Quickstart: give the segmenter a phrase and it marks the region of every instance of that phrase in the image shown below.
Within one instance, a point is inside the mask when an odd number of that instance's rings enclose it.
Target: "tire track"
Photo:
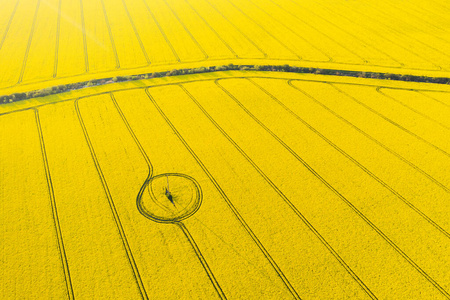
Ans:
[[[358,284],[370,298],[377,299],[377,298],[357,275],[346,263],[340,256],[325,239],[296,207],[284,194],[270,179],[259,167],[237,144],[216,122],[207,112],[195,98],[181,85],[180,86],[184,91],[198,107],[203,113],[213,124],[222,134],[238,151],[252,166],[257,172],[271,187],[283,200],[295,213],[301,220],[313,233],[327,249],[336,259],[347,272]]]
[[[62,0],[59,0],[58,9],[57,25],[56,30],[56,37],[55,52],[54,63],[53,78],[56,78],[57,74],[58,65],[59,53],[59,46],[60,30],[61,16],[61,12]]]
[[[14,7],[13,12],[12,12],[8,22],[1,40],[0,41],[0,50],[1,50],[4,43],[8,34],[9,30],[9,29],[14,18],[19,4],[20,2],[20,0],[17,0],[17,1]]]
[[[136,136],[129,123],[122,111],[115,98],[114,94],[110,91],[110,96],[113,103],[121,118],[124,123],[137,146],[141,154],[146,162],[148,169],[148,175],[146,179],[146,181],[150,181],[149,180],[153,175],[153,166],[148,156],[143,147]]]
[[[153,171],[154,169],[148,156],[146,152],[136,136],[129,123],[117,102],[113,93],[109,93],[112,101],[122,120],[126,126],[129,132],[137,146],[141,154],[146,162],[148,169],[148,174],[144,184],[142,185],[138,194],[136,202],[138,210],[144,215],[149,216],[153,221],[166,223],[169,220],[163,219],[159,219],[149,212],[142,206],[141,199],[143,194],[148,186],[148,184],[153,176]],[[179,173],[164,173],[167,175],[186,177],[186,175]],[[158,202],[154,202],[162,209],[167,210],[164,206],[160,205]],[[192,180],[196,182],[194,178],[188,177]],[[196,210],[192,213],[194,213],[198,210]]]
[[[191,4],[189,1],[190,0],[184,0],[195,13],[205,24],[216,36],[227,48],[233,55],[235,58],[239,58],[239,57],[235,51],[232,48],[218,33],[203,17]]]
[[[351,85],[358,86],[372,87],[376,87],[381,86],[372,84],[348,83],[336,81],[332,81],[305,79],[282,78],[266,76],[238,76],[232,78],[257,78],[282,80],[299,81],[310,82],[331,83]],[[58,103],[70,101],[77,99],[82,99],[93,96],[100,95],[113,92],[124,91],[136,89],[143,89],[143,87],[132,87],[130,88],[121,88],[103,92],[91,94],[89,95],[60,100]],[[399,87],[385,86],[380,87],[401,90],[414,91],[419,93],[426,92],[436,92],[449,93],[441,90],[423,89],[412,89]],[[23,111],[29,108],[23,108],[12,111],[0,113],[0,116],[17,112]],[[185,83],[201,81],[207,81],[212,79],[206,78],[208,79],[196,79],[183,81],[182,83]],[[48,105],[52,105],[57,104],[53,102],[51,103],[45,103],[33,106],[33,107],[37,108]],[[174,85],[179,83],[168,83],[156,85],[161,86]],[[59,78],[65,78],[64,76]],[[47,79],[43,81],[48,81]],[[24,84],[23,86],[28,84]]]
[[[376,90],[378,93],[389,99],[401,105],[411,111],[417,114],[430,121],[435,123],[448,130],[450,130],[450,127],[449,127],[434,119],[409,106],[405,104],[399,100],[392,96],[388,95],[381,91],[382,88],[381,87],[377,87]]]
[[[398,192],[388,184],[380,178],[373,173],[357,160],[343,150],[322,134],[316,129],[304,120],[273,95],[251,79],[246,79],[252,83],[290,114],[310,130],[331,146],[341,154],[366,173],[373,179],[379,183],[388,190],[395,196],[428,222],[448,238],[450,238],[450,234],[419,209],[416,207]],[[260,124],[259,120],[240,102],[235,98],[233,98],[237,100],[237,104],[251,117]]]
[[[427,15],[432,15],[434,19],[438,18],[443,19],[442,16],[437,16],[436,13],[422,6],[420,8],[422,11],[414,8],[416,7],[409,6],[409,10],[411,11],[415,11],[417,13],[413,16],[416,18],[427,24],[432,27],[433,27],[438,30],[443,31],[447,31],[448,33],[448,29],[444,27],[441,27],[437,26],[434,24],[427,21],[423,18],[419,17],[425,12],[429,14]],[[393,8],[394,6],[397,10],[401,10],[395,5],[391,3],[389,3]],[[402,3],[403,7],[402,7],[404,10],[405,3]],[[386,3],[386,1],[383,2]],[[430,2],[432,1],[427,1]]]
[[[437,70],[441,71],[442,67],[441,66],[434,63],[433,61],[421,56],[421,55],[411,50],[411,48],[407,48],[400,43],[398,43],[386,37],[386,35],[382,35],[379,33],[375,31],[370,27],[366,26],[362,23],[355,23],[355,21],[350,18],[343,15],[334,11],[332,11],[332,13],[340,16],[355,24],[355,26],[365,27],[366,29],[370,31],[374,34],[396,46],[403,49],[407,52],[408,52],[421,59],[427,62],[436,67],[436,69],[423,69],[417,68],[417,70]],[[373,18],[365,14],[364,15],[368,18],[373,19]],[[327,8],[322,6],[324,9],[329,11],[331,10]],[[358,14],[362,14],[361,12],[357,12]],[[292,2],[297,1],[295,0],[291,0]],[[316,0],[315,3],[319,4],[320,5]],[[359,37],[358,40],[360,41]]]
[[[186,33],[190,36],[191,40],[195,43],[198,48],[202,53],[204,55],[204,59],[202,60],[206,60],[210,57],[209,56],[200,44],[188,29],[186,25],[182,21],[173,9],[167,2],[166,0],[162,0],[169,9],[180,24],[184,29]]]
[[[430,2],[432,2],[437,5],[444,9],[445,10],[446,10],[450,11],[450,7],[445,5],[446,4],[442,4],[442,2],[430,0]]]
[[[373,137],[355,125],[332,110],[316,99],[300,89],[293,85],[292,83],[295,79],[288,80],[288,85],[297,90],[306,96],[329,112],[342,121],[366,137],[390,153],[426,177],[447,192],[450,193],[450,189],[432,176],[408,160]],[[331,82],[323,81],[322,83],[329,84]]]
[[[303,10],[306,10],[311,14],[322,20],[341,31],[350,36],[360,43],[365,45],[368,47],[373,49],[387,57],[399,65],[397,68],[403,68],[405,65],[384,51],[379,49],[376,47],[360,39],[359,37],[352,33],[342,28],[329,20],[328,19],[321,16],[308,9],[301,6],[296,2],[293,0],[287,0],[289,1]],[[382,66],[384,65],[379,65],[370,63],[372,64],[370,65],[377,66]]]
[[[151,64],[151,62],[146,51],[136,27],[134,22],[130,14],[125,0],[122,0],[126,13],[131,24],[136,37],[138,41],[142,52],[146,60],[148,66],[149,65]]]
[[[396,33],[400,37],[404,36],[409,38],[424,46],[449,58],[450,58],[450,55],[429,44],[427,44],[413,36],[407,33],[403,33],[395,28],[389,25],[384,22],[380,22],[380,19],[376,19],[369,15],[368,17],[374,20]],[[449,44],[448,40],[443,39],[440,37],[435,35],[431,32],[427,32],[428,35],[432,36],[437,39],[442,41],[447,44]],[[397,21],[406,25],[407,26],[411,26],[411,24],[408,25],[405,21],[400,20],[399,18],[396,18]],[[373,8],[385,16],[389,16],[381,10],[376,8]],[[418,26],[412,25],[416,30],[417,32],[420,29],[416,27]]]
[[[278,276],[283,282],[286,287],[295,299],[301,299],[286,277],[273,259],[263,245],[256,236],[227,196],[218,183],[206,167],[176,128],[171,122],[148,91],[150,89],[146,88],[145,91],[148,97],[160,114],[171,128],[178,138],[196,161],[213,184],[222,197],[229,207],[232,212],[240,223],[250,236],[272,266],[276,272]]]
[[[422,11],[416,10],[415,11],[419,13],[419,14],[423,14],[423,10],[424,12],[425,11],[429,14],[433,15],[434,18],[440,18],[440,19],[445,21],[448,15],[448,13],[450,10],[449,8],[442,5],[442,4],[435,1],[427,1],[427,3],[435,2],[434,3],[436,8],[438,11],[438,13],[422,6],[420,8]],[[449,30],[445,28],[437,27],[435,28],[448,32]],[[436,6],[441,6],[441,9],[437,8]],[[445,10],[447,10],[447,14],[446,15]],[[412,10],[414,10],[415,9],[409,8]]]
[[[58,248],[60,255],[61,262],[65,280],[66,288],[67,295],[69,299],[74,299],[74,294],[70,275],[69,266],[67,260],[61,228],[58,215],[56,201],[49,167],[43,134],[40,121],[39,113],[38,109],[32,109],[35,113],[35,119],[39,136],[41,151],[45,172],[52,212],[53,221],[56,233]]]
[[[414,92],[415,92],[434,101],[439,103],[450,108],[450,105],[429,95],[428,95],[423,92],[418,90],[414,90]]]
[[[180,62],[180,60],[179,56],[175,50],[172,44],[169,40],[167,36],[150,8],[147,3],[146,0],[142,0],[145,5],[147,10],[151,16],[153,20],[157,26],[163,37],[166,42],[170,48],[177,62]]]
[[[206,272],[208,277],[213,285],[218,295],[222,299],[227,299],[215,277],[208,265],[200,250],[195,241],[189,232],[186,226],[180,221],[175,221],[170,223],[178,226],[182,230],[192,247],[195,253]],[[145,182],[148,183],[153,176],[153,167],[149,158],[147,154],[139,140],[135,134],[114,96],[111,92],[110,96],[113,103],[121,118],[124,123],[137,146],[141,154],[144,158],[147,164],[149,170],[148,175]],[[141,188],[136,199],[136,205],[140,213],[145,216],[148,216],[149,214],[143,206],[140,200],[142,195],[147,187],[147,184],[143,184]],[[184,174],[174,173],[170,173],[166,175],[181,176],[179,175],[185,176]],[[200,208],[202,196],[200,202],[196,210],[193,211],[188,217],[196,212]],[[195,179],[191,178],[190,179],[195,181]]]
[[[217,7],[212,4],[211,4],[210,0],[205,0],[217,13],[221,15],[224,20],[225,20],[234,28],[250,43],[262,54],[263,54],[264,58],[268,58],[268,54],[263,50],[252,40],[245,34],[242,31],[239,27],[238,27],[225,16]]]
[[[369,63],[366,59],[355,52],[349,48],[345,45],[337,41],[333,38],[331,37],[327,34],[319,30],[303,20],[294,14],[289,11],[285,9],[279,4],[272,0],[267,0],[272,3],[276,6],[278,7],[286,13],[290,15],[308,27],[312,29],[318,33],[319,34],[325,36],[325,37],[350,53],[354,55],[363,61],[363,64],[356,64],[355,62],[355,65],[365,65]],[[260,8],[264,11],[266,10],[264,9]],[[267,11],[266,14],[268,14]]]
[[[215,278],[207,263],[195,241],[187,228],[182,222],[174,222],[173,224],[177,226],[181,229],[191,245],[200,261],[208,276],[210,280],[213,284],[220,299],[227,299],[226,296]]]
[[[418,19],[422,22],[428,24],[428,26],[434,27],[435,29],[448,32],[447,28],[443,27],[436,26],[436,25],[430,22],[429,22],[420,16],[426,11],[429,15],[433,15],[434,18],[439,18],[436,14],[427,9],[423,7],[421,7],[422,11],[419,10],[414,7],[408,6],[409,12],[408,11],[409,16],[413,16],[417,19]],[[385,1],[384,2],[382,2],[388,5],[389,5],[394,8],[398,11],[406,11],[405,8],[405,4],[407,3],[403,3],[403,5],[402,9],[398,8],[398,6],[397,6],[392,3]],[[411,13],[411,11],[414,11],[419,14],[419,15]]]
[[[107,197],[110,208],[112,213],[121,239],[131,268],[134,276],[135,281],[138,287],[140,293],[143,299],[148,299],[148,297],[138,269],[121,222],[113,200],[108,186],[102,170],[97,158],[95,151],[92,144],[81,114],[78,103],[79,99],[74,102],[76,113],[90,152],[96,169],[102,184],[103,189]]]
[[[450,300],[450,294],[446,291],[432,278],[422,269],[386,235],[371,221],[360,211],[343,195],[338,191],[319,174],[305,161],[294,151],[286,144],[274,133],[256,118],[254,120],[268,133],[276,140],[287,150],[305,167],[331,191],[343,201],[348,206],[379,235],[399,254],[434,286],[442,294]],[[228,96],[234,100],[236,98],[219,84],[218,85],[218,80],[215,80],[217,86],[223,90]],[[235,144],[228,136],[211,117],[207,115],[216,126],[231,142]],[[208,113],[204,110],[205,115]],[[243,154],[246,154],[241,150]]]
[[[151,198],[156,198],[152,193],[154,192],[152,187],[149,187],[150,181],[146,181],[143,185],[142,192],[139,193],[137,199],[137,206],[141,214],[155,222],[160,223],[173,223],[180,222],[185,219],[190,217],[198,211],[202,203],[203,199],[203,195],[198,182],[192,177],[182,173],[165,173],[154,176],[151,180],[157,177],[166,176],[170,176],[188,179],[193,182],[196,186],[196,192],[198,193],[199,197],[198,201],[195,205],[195,209],[191,211],[188,210],[189,207],[182,207],[184,210],[180,216],[172,217],[164,217],[158,216],[147,210],[142,204],[142,196],[144,191],[148,186],[148,192]],[[167,212],[173,212],[162,204],[155,201],[153,202],[159,206],[159,207]],[[188,214],[183,212],[188,211]]]
[[[30,33],[28,40],[26,51],[24,57],[22,64],[21,70],[19,76],[18,82],[15,84],[20,84],[22,81],[25,70],[29,52],[31,47],[31,44],[33,37],[36,23],[41,0],[38,0],[37,3],[34,16],[33,18],[32,25]]]
[[[291,28],[280,21],[267,12],[258,5],[253,1],[251,0],[246,0],[253,5],[262,12],[286,29],[305,42],[313,48],[328,58],[328,60],[327,61],[319,60],[319,62],[334,62],[333,58],[328,54],[318,47],[309,42],[309,41],[295,31],[291,29]],[[306,60],[305,58],[305,61],[313,61],[311,60]]]
[[[228,0],[224,0],[229,3],[238,11],[243,15],[249,20],[257,26],[264,32],[269,36],[279,43],[282,46],[290,52],[300,60],[303,60],[303,58],[289,47],[282,42],[275,36],[271,33],[269,32],[261,25],[249,16],[245,12],[235,5],[232,1]]]
[[[450,154],[444,150],[416,134],[387,117],[373,109],[364,103],[352,96],[337,87],[332,83],[327,83],[339,92],[346,96],[350,99],[357,103],[376,115],[393,125],[403,131],[428,145],[437,150],[445,155],[450,158]]]
[[[85,73],[89,73],[89,64],[88,53],[87,42],[86,31],[84,14],[83,1],[84,0],[79,0],[80,2],[81,21],[81,25],[82,29],[83,37],[84,55],[85,59]]]
[[[104,0],[100,0],[102,5],[102,8],[104,16],[110,39],[111,43],[116,62],[116,69],[119,69],[120,67],[120,63],[116,48],[114,39],[110,25],[110,24],[106,10],[106,8],[104,4]]]

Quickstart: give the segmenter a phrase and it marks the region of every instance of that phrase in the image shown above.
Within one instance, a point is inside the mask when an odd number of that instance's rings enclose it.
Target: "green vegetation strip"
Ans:
[[[420,82],[442,84],[450,84],[450,78],[444,77],[433,77],[409,75],[403,75],[388,73],[351,71],[315,68],[298,67],[286,65],[240,65],[228,64],[230,65],[180,69],[175,69],[165,72],[157,72],[126,76],[120,76],[93,80],[50,87],[43,89],[35,90],[24,93],[16,93],[9,95],[0,96],[0,104],[16,102],[22,100],[46,96],[84,88],[118,82],[138,80],[181,75],[205,73],[220,71],[237,70],[265,71],[315,74],[341,76],[346,76],[362,78],[382,79],[412,82]]]

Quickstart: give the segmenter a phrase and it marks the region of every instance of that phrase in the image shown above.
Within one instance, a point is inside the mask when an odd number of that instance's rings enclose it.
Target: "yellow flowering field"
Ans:
[[[0,299],[436,299],[450,299],[450,88],[447,81],[450,77],[450,4],[444,0],[110,0],[0,0],[0,135]]]
[[[336,299],[444,299],[450,296],[450,209],[448,205],[450,191],[448,133],[450,89],[431,84],[405,83],[386,83],[382,80],[337,78],[313,75],[265,74],[244,76],[237,72],[231,77],[186,76],[172,82],[146,80],[141,87],[128,87],[7,112],[0,114],[0,180],[2,249],[1,298],[164,299]]]
[[[435,76],[448,76],[450,72],[450,8],[444,0],[422,1],[416,0],[397,2],[390,0],[370,1],[294,0],[70,0],[4,0],[0,10],[0,95],[57,85],[63,83],[102,78],[116,73],[130,75],[152,71],[166,71],[174,68],[197,67],[204,65],[239,64],[287,64],[299,66],[352,70],[376,70],[381,72],[417,74],[431,74]]]

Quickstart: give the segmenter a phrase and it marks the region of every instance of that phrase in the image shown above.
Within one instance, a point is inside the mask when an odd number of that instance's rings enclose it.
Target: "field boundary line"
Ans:
[[[125,0],[122,0],[122,2],[129,20],[132,26],[134,32],[139,43],[141,50],[142,51],[144,56],[148,66],[149,64],[150,66],[151,62],[145,48],[143,44],[140,36],[135,25],[134,21],[133,21],[129,11]]]
[[[246,79],[251,82],[280,106],[293,116],[305,126],[314,133],[331,146],[337,151],[366,173],[408,206],[433,226],[450,239],[450,234],[419,209],[393,188],[372,172],[357,160],[347,153],[342,149],[326,137],[311,125],[300,117],[281,101],[273,95],[258,84],[250,79]],[[248,114],[254,119],[260,121],[239,101],[238,105]]]
[[[50,203],[51,205],[53,222],[56,233],[58,248],[60,256],[64,276],[67,295],[69,299],[74,299],[74,293],[66,254],[64,244],[61,227],[59,219],[54,191],[50,170],[45,145],[38,109],[33,109],[38,132],[39,135],[40,147],[46,178],[47,186],[49,193]]]
[[[389,89],[411,91],[421,92],[425,92],[450,93],[450,91],[437,90],[414,88],[394,87],[377,84],[366,83],[342,82],[330,80],[318,79],[317,80],[311,79],[285,78],[274,77],[268,76],[258,76],[253,74],[249,76],[237,76],[232,78],[251,78],[274,79],[278,80],[299,81],[309,82],[330,83],[341,84],[357,86],[372,87],[380,87]],[[32,107],[40,107],[48,105],[52,105],[69,101],[72,101],[76,99],[82,99],[104,94],[114,92],[124,91],[128,90],[139,89],[151,88],[159,86],[175,85],[181,83],[199,82],[202,81],[215,80],[210,78],[205,78],[203,79],[196,79],[177,82],[169,83],[164,83],[142,87],[119,88],[87,95],[81,96],[77,96],[59,101],[58,102],[54,102],[39,104]],[[31,107],[0,113],[0,116],[30,109]],[[222,77],[225,78],[230,78],[228,77]]]
[[[12,12],[8,22],[1,40],[0,41],[0,50],[1,50],[4,43],[8,34],[9,30],[10,27],[15,16],[20,0],[17,0],[17,1]]]
[[[328,58],[328,61],[326,61],[330,63],[334,61],[334,59],[324,51],[317,46],[316,46],[311,43],[306,39],[288,26],[271,15],[258,5],[252,0],[246,0],[266,15],[286,29],[305,42],[313,48]],[[317,60],[323,62],[325,62],[321,60]],[[315,60],[309,60],[312,61],[317,61]],[[243,1],[241,0],[238,2]]]
[[[450,130],[450,127],[449,127],[434,119],[409,106],[392,96],[385,94],[382,90],[381,92],[382,87],[377,87],[376,90],[378,93],[391,100],[399,104],[417,114],[430,121],[435,123],[448,130]]]
[[[197,100],[192,99],[202,112],[221,133],[236,149],[252,166],[257,172],[270,186],[299,218],[320,241],[341,265],[346,271],[357,283],[368,296],[373,299],[378,299],[373,293],[359,277],[342,258],[326,240],[308,220],[279,188],[275,184],[246,153],[220,126],[209,114]],[[228,91],[224,90],[223,91],[229,98]],[[216,81],[216,85],[220,88],[222,87]]]
[[[349,94],[337,87],[336,87],[334,83],[327,83],[339,92],[346,96],[350,99],[374,114],[391,124],[420,141],[428,145],[442,153],[448,157],[450,157],[450,154],[446,151],[437,146],[413,132],[387,117],[377,111]]]
[[[106,8],[104,4],[104,0],[100,0],[102,5],[103,14],[104,14],[105,21],[108,31],[111,44],[113,52],[115,57],[116,65],[116,69],[119,69],[120,67],[120,63],[113,35],[112,30],[110,26],[110,24],[107,13]]]
[[[142,298],[144,299],[148,299],[148,297],[138,269],[130,247],[124,230],[117,211],[115,205],[114,201],[111,194],[102,170],[85,125],[79,108],[79,98],[74,103],[76,113],[81,127],[93,161],[98,174],[102,184],[103,189],[107,198],[112,213],[123,245],[134,276],[135,281]]]
[[[191,39],[196,45],[200,51],[201,51],[204,56],[203,60],[201,61],[208,60],[209,56],[197,40],[193,35],[188,29],[186,25],[184,23],[176,13],[166,0],[162,0],[172,13],[179,23],[184,29]]]
[[[287,150],[305,167],[318,179],[330,190],[337,196],[346,204],[364,221],[379,235],[398,253],[412,266],[421,274],[433,285],[438,289],[440,293],[450,299],[450,294],[446,291],[430,276],[423,270],[402,250],[370,220],[355,206],[343,195],[337,190],[329,183],[319,174],[305,161],[294,151],[286,144],[274,133],[262,123],[258,119],[254,119],[260,126],[276,140]],[[216,79],[216,84],[230,97],[235,100],[235,97],[220,85]]]
[[[184,0],[195,13],[207,26],[216,36],[228,49],[236,58],[240,58],[239,57],[229,44],[221,37],[218,33],[204,18],[192,5],[189,1],[190,0]]]
[[[325,105],[302,90],[293,85],[291,81],[299,81],[295,79],[291,79],[287,81],[288,85],[297,90],[312,100],[327,111],[346,124],[361,134],[381,147],[420,173],[436,184],[443,189],[448,193],[450,193],[450,189],[442,183],[440,182],[431,175],[417,166],[413,163],[385,145],[349,121],[335,112],[331,109]],[[324,83],[330,83],[328,82],[321,82]]]
[[[22,66],[19,74],[19,78],[17,83],[15,84],[19,84],[21,83],[23,78],[30,49],[33,38],[39,10],[40,6],[41,0],[38,0],[37,3],[35,13],[33,18],[32,25],[30,32],[24,57],[22,62]]]
[[[56,34],[55,54],[54,61],[53,78],[56,78],[57,74],[58,65],[59,53],[59,46],[60,32],[61,14],[62,0],[59,0],[58,9],[57,23]]]
[[[313,62],[304,58],[303,60],[288,58],[270,58],[266,56],[263,58],[240,57],[230,58],[210,58],[207,60],[203,59],[180,61],[165,63],[155,63],[151,65],[156,67],[161,66],[165,66],[167,67],[193,63],[206,62],[224,62],[226,65],[231,60],[244,60],[261,61],[261,66],[266,64],[265,58],[271,62],[279,61],[296,63],[307,62]],[[380,67],[398,70],[405,70],[405,68],[392,66],[381,65],[373,63],[365,65],[356,63],[334,62],[337,66],[355,66],[376,67]],[[57,78],[60,79],[74,78],[88,74],[88,73],[93,75],[98,74],[109,74],[115,70],[111,70],[92,72],[86,72],[82,74],[69,75]],[[53,81],[54,78],[34,81],[27,81],[19,86],[27,86],[31,84],[42,83]],[[139,66],[135,67],[119,67],[120,71],[124,71],[142,69],[149,66]],[[406,70],[417,71],[437,71],[434,69],[418,68],[412,67],[407,67]],[[0,91],[17,86],[17,83],[9,86],[0,87]],[[260,48],[249,39],[241,32],[239,32],[261,52]],[[360,70],[350,70],[353,72],[360,72]],[[365,72],[370,73],[373,71],[364,71]],[[441,78],[436,76],[430,78]],[[335,68],[331,70],[341,70]],[[219,65],[210,65],[214,67]],[[153,71],[157,73],[162,71]],[[316,62],[319,63],[327,63],[325,62]],[[373,72],[377,74],[381,72]],[[400,74],[404,76],[408,74]],[[420,75],[412,75],[416,77]],[[193,68],[191,66],[187,68]]]
[[[80,2],[80,11],[81,23],[83,38],[84,57],[85,59],[85,73],[89,73],[89,66],[88,51],[87,44],[86,29],[85,22],[84,11],[83,0],[79,0]]]
[[[200,159],[179,132],[162,110],[155,100],[151,95],[147,88],[145,91],[148,97],[163,118],[180,140],[188,151],[196,161],[212,183],[226,203],[234,215],[241,224],[266,258],[272,266],[280,279],[282,280],[284,284],[295,299],[301,299],[297,293],[276,263],[245,221],[218,183]],[[180,88],[182,88],[180,84]]]
[[[153,20],[158,28],[161,34],[171,50],[177,62],[180,62],[180,59],[172,44],[168,38],[166,34],[157,20],[155,16],[149,6],[146,0],[142,0],[148,12],[151,16]]]
[[[330,83],[351,85],[356,86],[375,87],[379,87],[397,90],[413,91],[420,92],[429,92],[450,93],[450,91],[435,90],[425,89],[414,89],[409,88],[397,87],[382,86],[378,84],[369,84],[346,82],[342,82],[329,80],[317,79],[319,80],[309,79],[287,78],[283,78],[267,76],[261,76],[251,75],[249,76],[237,76],[232,78],[252,78],[273,79],[277,80],[300,81],[309,82]],[[36,107],[36,108],[75,100],[76,99],[82,99],[96,96],[113,92],[125,91],[130,90],[151,88],[160,86],[164,86],[175,85],[181,83],[199,82],[202,81],[215,80],[210,78],[203,79],[196,79],[177,82],[169,83],[164,83],[150,86],[140,87],[120,88],[82,96],[77,96],[72,98],[64,99],[60,101],[40,104],[32,107],[24,108],[12,111],[0,113],[0,116],[14,113],[30,109],[31,108]]]

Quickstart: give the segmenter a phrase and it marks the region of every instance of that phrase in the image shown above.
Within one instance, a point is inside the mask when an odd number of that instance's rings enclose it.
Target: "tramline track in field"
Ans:
[[[205,270],[218,295],[222,299],[227,299],[215,277],[208,265],[200,250],[188,229],[180,220],[173,220],[169,219],[167,220],[155,218],[153,216],[149,215],[142,203],[141,198],[144,191],[147,187],[147,184],[153,176],[153,167],[147,154],[139,141],[125,116],[122,111],[113,94],[111,92],[110,97],[122,120],[137,146],[141,154],[145,159],[148,169],[148,175],[137,196],[136,203],[139,212],[144,216],[154,221],[158,222],[167,223],[175,225],[181,229],[191,245],[200,262]],[[201,200],[202,200],[200,195],[200,203],[197,204],[196,210],[191,213],[191,215],[200,208]],[[185,175],[176,173],[164,175],[178,176]]]
[[[377,92],[385,97],[390,99],[395,102],[401,105],[411,111],[419,115],[424,118],[429,120],[448,130],[450,130],[450,127],[421,112],[414,108],[413,108],[410,106],[392,96],[388,95],[382,91],[380,90],[383,89],[379,87],[375,89]]]
[[[200,109],[205,115],[227,139],[241,154],[255,169],[261,176],[274,190],[283,200],[295,213],[301,220],[314,234],[329,251],[338,261],[343,267],[350,275],[372,299],[378,299],[357,275],[345,262],[339,255],[323,237],[314,227],[282,192],[270,179],[241,148],[235,143],[232,139],[214,120],[185,88],[181,85],[179,85],[183,90],[192,100]],[[192,155],[195,155],[194,151]],[[188,146],[186,142],[187,148]]]
[[[20,0],[17,0],[17,1],[14,7],[13,12],[12,12],[7,24],[6,28],[4,32],[1,40],[0,41],[0,50],[1,50],[7,36],[12,22],[17,10],[18,5],[19,7]]]
[[[301,299],[289,281],[278,266],[271,256],[248,225],[225,193],[216,180],[193,150],[165,114],[146,88],[146,93],[148,97],[158,111],[167,123],[195,160],[208,177],[227,204],[230,209],[239,221],[243,227],[251,237],[256,244],[277,273],[279,277],[292,295],[296,299]]]
[[[69,299],[74,299],[74,294],[67,259],[61,228],[58,215],[56,201],[49,167],[48,163],[47,154],[45,148],[45,143],[40,122],[38,109],[32,109],[35,113],[35,119],[39,135],[42,157],[45,171],[46,179],[48,187],[50,200],[52,211],[52,215],[58,243],[58,247],[64,275],[66,286],[67,294]]]
[[[125,233],[113,200],[107,183],[99,163],[88,133],[83,120],[78,104],[79,99],[74,101],[76,113],[81,126],[92,157],[94,163],[102,184],[102,186],[106,195],[118,230],[125,250],[127,255],[128,261],[133,271],[134,278],[136,283],[139,288],[140,293],[143,299],[148,299],[148,297],[133,255],[130,247]]]
[[[36,25],[37,18],[41,0],[38,0],[37,3],[34,16],[33,19],[31,29],[28,40],[27,46],[24,57],[22,63],[21,69],[20,71],[18,80],[16,84],[20,84],[22,82],[23,76],[25,72],[26,65],[33,37]]]
[[[262,87],[250,79],[247,79],[251,82],[271,98],[299,121],[323,140],[344,156],[375,180],[388,190],[399,199],[407,205],[418,214],[442,233],[450,239],[450,234],[424,213],[410,202],[398,192],[388,184],[369,170],[366,167],[327,138],[325,136],[295,113],[284,104],[278,99]],[[237,98],[233,96],[232,99],[251,117],[260,125],[266,127],[263,123],[246,108]],[[280,141],[284,144],[286,143],[280,139]]]
[[[405,127],[394,121],[369,106],[346,92],[342,90],[335,85],[331,83],[327,83],[329,84],[335,89],[339,92],[345,95],[350,99],[379,117],[408,134],[413,137],[437,150],[446,156],[450,158],[450,153],[417,134],[413,132]]]

